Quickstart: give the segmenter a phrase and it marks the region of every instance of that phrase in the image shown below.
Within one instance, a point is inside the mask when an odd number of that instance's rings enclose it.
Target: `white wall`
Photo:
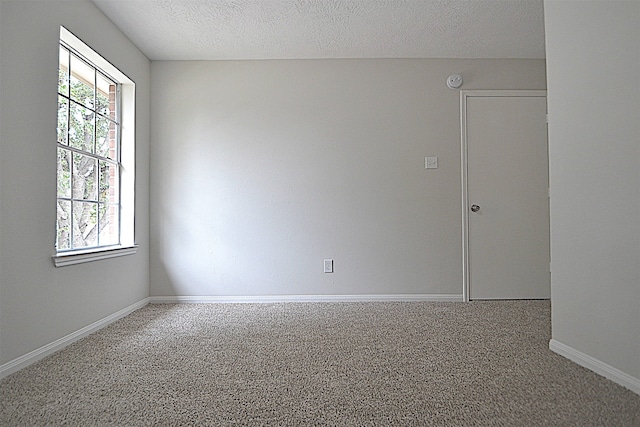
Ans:
[[[445,79],[452,72],[464,75],[464,89],[546,89],[544,60],[288,60],[284,61],[152,62],[151,296],[381,295],[385,294],[462,295],[459,91],[446,88]],[[438,170],[424,170],[424,156],[439,156]],[[335,274],[323,274],[323,258],[335,259]]]
[[[552,348],[593,369],[600,362],[607,364],[599,371],[640,392],[640,1],[621,2],[599,1],[582,2],[564,1],[545,1],[545,24],[546,28],[550,154],[552,286]]]
[[[5,364],[146,298],[148,294],[148,263],[149,83],[150,63],[94,5],[87,1],[2,1],[0,5],[1,27],[0,162],[0,364]],[[60,24],[64,26],[130,77],[136,84],[137,101],[136,116],[137,123],[136,234],[140,249],[136,255],[59,268],[53,266],[55,234],[56,172],[56,124],[58,45]]]

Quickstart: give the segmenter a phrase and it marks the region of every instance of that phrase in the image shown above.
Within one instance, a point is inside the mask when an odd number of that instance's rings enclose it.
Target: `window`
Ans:
[[[132,253],[121,249],[135,247],[133,238],[134,164],[133,134],[134,84],[112,65],[105,60],[65,29],[61,28],[58,75],[56,238],[56,265],[58,266]]]
[[[119,101],[120,85],[63,43],[60,47],[58,81],[57,170],[57,230],[56,249],[60,251],[116,245],[120,243],[119,225],[120,221],[119,204],[120,175],[119,136],[120,132]]]

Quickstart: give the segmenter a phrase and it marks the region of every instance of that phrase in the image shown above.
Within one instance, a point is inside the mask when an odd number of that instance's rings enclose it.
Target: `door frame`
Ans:
[[[469,282],[470,278],[469,261],[469,211],[468,188],[468,159],[467,155],[468,149],[467,118],[467,100],[472,97],[547,97],[547,90],[460,90],[460,97],[461,137],[461,173],[462,195],[462,252],[463,283],[462,296],[464,302],[470,302],[469,291]]]

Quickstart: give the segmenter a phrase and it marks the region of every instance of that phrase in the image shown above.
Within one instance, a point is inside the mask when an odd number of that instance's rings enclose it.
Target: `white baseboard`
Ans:
[[[579,351],[556,340],[551,339],[549,345],[549,349],[581,366],[591,370],[598,374],[603,376],[618,384],[623,386],[640,395],[640,379],[634,377],[584,353]]]
[[[40,360],[49,355],[96,331],[133,312],[149,304],[149,297],[142,300],[106,317],[61,338],[28,353],[4,364],[0,365],[0,379],[5,377]]]
[[[266,303],[289,302],[336,302],[389,301],[421,301],[444,302],[463,302],[463,295],[453,294],[370,294],[366,295],[277,295],[255,296],[153,296],[149,298],[151,304],[167,303]]]

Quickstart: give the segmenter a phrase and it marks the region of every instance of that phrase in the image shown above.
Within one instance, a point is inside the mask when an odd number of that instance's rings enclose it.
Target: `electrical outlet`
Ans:
[[[325,259],[324,262],[324,273],[333,273],[333,260],[331,259]]]

